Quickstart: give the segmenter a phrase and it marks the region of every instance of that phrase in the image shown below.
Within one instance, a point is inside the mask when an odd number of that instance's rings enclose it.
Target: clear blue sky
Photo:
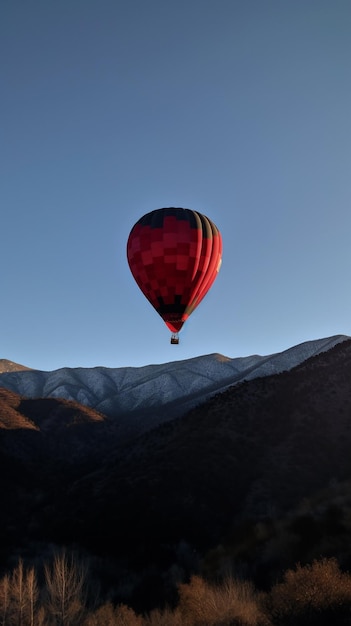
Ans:
[[[351,335],[351,0],[2,0],[0,8],[0,153],[1,259],[0,356],[37,369],[101,365],[119,367],[161,363],[216,352],[232,357],[278,352],[304,341],[340,334]],[[183,328],[180,346],[170,346],[168,329],[140,292],[129,271],[125,250],[129,231],[142,214],[164,206],[187,207],[207,214],[223,233],[223,266],[211,291]]]

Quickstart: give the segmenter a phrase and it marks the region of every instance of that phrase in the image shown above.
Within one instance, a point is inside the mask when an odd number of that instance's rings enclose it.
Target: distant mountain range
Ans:
[[[176,581],[207,567],[215,576],[228,567],[262,585],[274,581],[284,568],[325,555],[337,557],[345,568],[351,569],[351,338],[339,336],[306,343],[276,355],[229,359],[215,354],[170,364],[112,370],[105,368],[66,368],[52,372],[13,370],[0,374],[0,487],[2,510],[0,529],[0,567],[4,567],[19,553],[33,559],[53,545],[71,546],[103,561],[104,584],[108,584],[108,572],[117,572],[130,587],[122,586],[115,599],[132,603],[142,609],[169,597]]]
[[[221,393],[229,387],[240,382],[289,370],[312,356],[328,350],[339,343],[348,340],[346,336],[338,335],[333,337],[303,343],[282,352],[266,356],[253,355],[241,358],[231,358],[218,354],[211,354],[186,360],[157,365],[149,365],[137,368],[128,367],[115,369],[102,367],[86,368],[63,368],[52,371],[33,370],[6,360],[0,360],[0,385],[27,398],[59,398],[76,402],[95,410],[107,417],[117,419],[121,442],[154,427],[160,423],[177,417],[216,394]]]

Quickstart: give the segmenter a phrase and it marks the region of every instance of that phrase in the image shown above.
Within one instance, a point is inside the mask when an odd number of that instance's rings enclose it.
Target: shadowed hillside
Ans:
[[[290,566],[308,554],[311,559],[322,554],[342,556],[344,563],[351,562],[351,501],[347,496],[351,476],[351,345],[350,339],[302,363],[288,372],[242,382],[178,418],[132,440],[124,447],[118,445],[118,419],[108,419],[75,403],[53,399],[29,400],[2,389],[0,401],[0,439],[3,497],[8,512],[2,520],[3,563],[15,551],[31,550],[39,543],[78,546],[90,554],[114,560],[114,567],[140,580],[131,599],[142,605],[146,595],[150,604],[168,592],[167,573],[176,565],[183,574],[195,572],[201,562],[214,571],[226,562],[245,568],[260,581],[274,577],[280,568]],[[151,579],[153,592],[145,590]]]
[[[71,401],[41,398],[37,399],[26,399],[13,392],[0,387],[0,429],[11,429],[32,428],[48,432],[52,435],[58,430],[82,423],[100,422],[104,422],[104,417],[95,411]]]
[[[98,472],[89,476],[89,485],[94,497],[94,511],[87,502],[79,501],[80,490],[86,491],[84,478],[71,488],[70,496],[79,508],[79,516],[85,519],[84,528],[95,525],[100,508],[106,519],[104,534],[96,539],[97,544],[116,544],[123,550],[124,538],[120,546],[119,537],[149,538],[150,542],[187,540],[201,548],[217,541],[242,519],[260,519],[284,514],[305,498],[335,481],[344,481],[351,477],[351,391],[351,342],[347,341],[324,354],[316,356],[289,372],[239,384],[188,413],[185,417],[166,424],[135,442],[119,458],[110,457]],[[117,494],[119,507],[112,505]]]

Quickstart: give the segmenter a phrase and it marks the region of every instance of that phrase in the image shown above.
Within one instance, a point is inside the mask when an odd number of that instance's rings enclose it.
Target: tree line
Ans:
[[[219,581],[210,581],[198,575],[192,576],[189,581],[178,585],[178,598],[175,605],[152,609],[148,614],[141,615],[125,604],[114,605],[110,599],[101,600],[97,589],[93,588],[89,579],[89,567],[85,561],[64,550],[57,553],[38,572],[34,566],[28,566],[20,559],[12,571],[4,574],[0,580],[0,626],[298,626],[331,626],[341,626],[351,623],[351,574],[341,571],[336,558],[314,560],[311,564],[303,565],[299,564],[285,572],[282,580],[273,585],[269,591],[263,592],[256,590],[250,582],[228,576]]]

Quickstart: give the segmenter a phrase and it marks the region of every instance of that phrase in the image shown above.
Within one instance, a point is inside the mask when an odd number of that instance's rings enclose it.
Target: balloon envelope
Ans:
[[[130,269],[135,280],[143,293],[162,318],[171,332],[177,333],[208,291],[214,282],[220,267],[222,255],[222,240],[220,232],[210,219],[198,212],[181,208],[162,208],[146,214],[135,224],[130,233],[127,245],[127,256]]]

